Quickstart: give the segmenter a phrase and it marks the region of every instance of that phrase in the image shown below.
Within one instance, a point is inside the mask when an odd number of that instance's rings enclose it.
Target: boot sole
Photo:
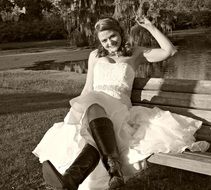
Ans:
[[[125,184],[124,179],[120,177],[112,177],[114,178],[110,179],[109,184],[109,188],[112,190],[116,189],[116,190],[124,186]]]
[[[65,185],[62,179],[62,176],[56,169],[50,161],[44,161],[42,165],[43,177],[46,183],[47,184],[53,187],[55,187],[61,189],[68,189],[64,187],[66,186]]]

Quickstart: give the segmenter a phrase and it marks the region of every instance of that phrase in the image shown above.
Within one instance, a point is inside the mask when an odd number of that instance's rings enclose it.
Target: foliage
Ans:
[[[0,11],[7,11],[7,12],[11,11],[14,5],[13,4],[13,3],[8,0],[0,0]]]
[[[21,14],[21,20],[27,21],[40,20],[40,22],[53,20],[61,18],[63,21],[64,27],[60,24],[59,25],[63,37],[63,27],[66,31],[67,37],[71,44],[75,44],[78,46],[91,45],[96,44],[96,38],[94,34],[94,24],[100,17],[111,16],[119,20],[125,31],[126,35],[132,34],[131,41],[132,41],[139,36],[139,43],[151,45],[154,44],[153,38],[151,36],[147,31],[137,25],[134,20],[135,15],[143,16],[144,15],[148,17],[157,27],[165,33],[172,33],[172,30],[179,29],[184,29],[198,27],[207,27],[211,26],[210,20],[211,16],[211,0],[133,0],[99,0],[101,1],[93,0],[0,0],[0,12],[5,14],[8,12],[15,12],[15,6],[26,9],[26,14]],[[0,34],[6,36],[10,35],[11,31],[8,31],[8,34]],[[59,28],[55,24],[51,24],[56,28]],[[9,30],[7,26],[3,31]],[[30,38],[27,37],[22,40],[27,40]],[[50,27],[53,31],[57,30]],[[19,28],[19,25],[14,27]],[[24,26],[20,26],[21,29]]]
[[[42,19],[42,11],[44,10],[48,10],[48,11],[52,9],[52,5],[50,1],[48,0],[0,0],[0,11],[13,12],[13,8],[16,6],[19,6],[17,7],[21,8],[25,7],[26,11],[26,18],[28,18],[28,20],[37,19]]]
[[[88,44],[92,44],[96,41],[93,37],[94,23],[103,15],[112,16],[114,7],[112,3],[113,3],[113,0],[105,0],[101,1],[91,0],[77,0],[79,1],[73,0],[51,0],[52,3],[60,14],[65,24],[67,32],[68,32],[68,39],[73,42],[77,39],[80,40],[79,45],[85,44],[90,43]]]
[[[23,7],[27,8],[26,9],[26,18],[28,18],[28,20],[35,19],[42,19],[42,11],[44,10],[48,10],[48,11],[52,8],[52,4],[47,0],[14,0],[14,4],[22,8]]]
[[[205,10],[207,11],[199,11],[201,12],[197,11],[193,12],[192,25],[192,27],[203,27],[203,26],[207,27],[211,26],[211,11]]]
[[[192,15],[192,12],[197,11],[202,11],[210,9],[210,5],[209,0],[185,0],[187,1],[179,0],[123,0],[125,1],[117,0],[104,0],[100,1],[92,0],[51,0],[52,4],[54,4],[60,12],[63,17],[68,33],[69,39],[73,43],[75,43],[75,39],[82,40],[81,44],[89,44],[91,45],[96,42],[96,40],[93,34],[94,28],[94,24],[99,17],[104,16],[112,16],[120,21],[125,30],[127,35],[131,34],[131,41],[136,41],[137,37],[139,37],[139,44],[146,44],[150,45],[155,44],[152,37],[150,36],[148,32],[139,26],[137,26],[134,20],[135,15],[143,16],[144,15],[151,19],[154,24],[161,30],[165,33],[171,33],[176,28],[177,16],[178,13],[181,17],[180,11],[181,12],[185,13],[185,17]],[[210,25],[206,18],[203,24]],[[189,26],[188,23],[184,26]],[[196,18],[198,21],[198,14]]]
[[[48,22],[44,20],[40,21],[25,22],[11,23],[1,23],[0,26],[0,42],[17,42],[37,40],[48,40],[59,39],[63,39],[66,37],[66,33],[63,27],[61,20],[56,19],[58,20],[54,20],[54,24],[51,23],[53,22]]]

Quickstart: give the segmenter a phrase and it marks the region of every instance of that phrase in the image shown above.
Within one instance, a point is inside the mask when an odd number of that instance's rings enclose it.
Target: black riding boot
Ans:
[[[124,180],[122,175],[118,149],[114,132],[113,128],[113,124],[111,120],[105,117],[103,117],[92,120],[89,124],[93,138],[94,139],[97,146],[101,155],[103,163],[108,172],[110,176],[109,186],[111,189],[120,187],[124,185]]]
[[[52,164],[50,161],[47,161],[43,162],[43,168],[42,166],[43,172],[43,176],[45,180],[46,184],[47,184],[60,189],[73,190],[77,190],[79,185],[83,182],[88,175],[94,170],[98,163],[100,159],[100,156],[98,150],[92,146],[88,144],[87,143],[81,152],[70,167],[66,170],[64,175],[61,175]]]

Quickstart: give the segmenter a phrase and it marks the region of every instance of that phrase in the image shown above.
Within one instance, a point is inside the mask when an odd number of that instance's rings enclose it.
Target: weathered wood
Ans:
[[[171,153],[165,154],[163,153],[155,154],[150,157],[149,157],[148,161],[152,163],[168,166],[181,169],[199,173],[209,175],[211,176],[211,153],[205,153],[207,154],[201,153],[185,153],[187,152],[180,154],[169,154]]]
[[[153,90],[160,91],[175,92],[179,92],[197,94],[211,94],[211,81],[205,80],[197,80],[171,79],[151,78],[150,79],[146,78],[135,78],[134,82],[133,89],[138,89]]]
[[[135,106],[140,106],[149,107],[151,108],[156,106],[157,107],[161,108],[161,109],[170,111],[174,113],[180,114],[200,120],[206,125],[210,125],[211,127],[211,111],[209,110],[193,109],[180,107],[172,106],[166,106],[154,104],[135,103],[132,104]]]
[[[196,139],[198,140],[207,141],[211,143],[211,126],[206,125],[202,125],[202,127],[198,130],[197,131],[195,135]]]
[[[203,140],[211,142],[211,81],[180,80],[176,79],[150,79],[136,78],[134,82],[133,91],[131,97],[132,104],[135,106],[139,106],[152,107],[156,106],[162,108],[160,109],[168,110],[172,112],[188,116],[197,119],[201,120],[203,123],[202,127],[196,132],[195,136],[197,140]],[[152,163],[168,166],[181,169],[199,173],[209,175],[211,176],[211,148],[205,153],[193,153],[187,152],[179,154],[170,154],[172,153],[164,154],[165,153],[154,154],[148,158],[148,161]]]
[[[135,103],[141,103],[156,104],[160,105],[173,106],[191,108],[200,109],[211,110],[211,95],[207,94],[195,94],[187,93],[167,92],[160,91],[142,90],[133,90],[131,97],[132,102]]]

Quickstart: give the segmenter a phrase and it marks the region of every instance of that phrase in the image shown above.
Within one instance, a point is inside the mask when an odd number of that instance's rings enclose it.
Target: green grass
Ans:
[[[47,189],[42,178],[41,165],[36,157],[31,153],[46,131],[56,122],[61,122],[69,109],[69,100],[80,92],[84,84],[85,76],[74,73],[51,71],[32,71],[16,70],[14,71],[6,71],[0,73],[0,160],[0,189],[5,190],[43,190]],[[211,182],[210,177],[161,166],[152,165],[146,170],[138,173],[127,181],[126,185],[120,190],[207,190],[211,190]]]

